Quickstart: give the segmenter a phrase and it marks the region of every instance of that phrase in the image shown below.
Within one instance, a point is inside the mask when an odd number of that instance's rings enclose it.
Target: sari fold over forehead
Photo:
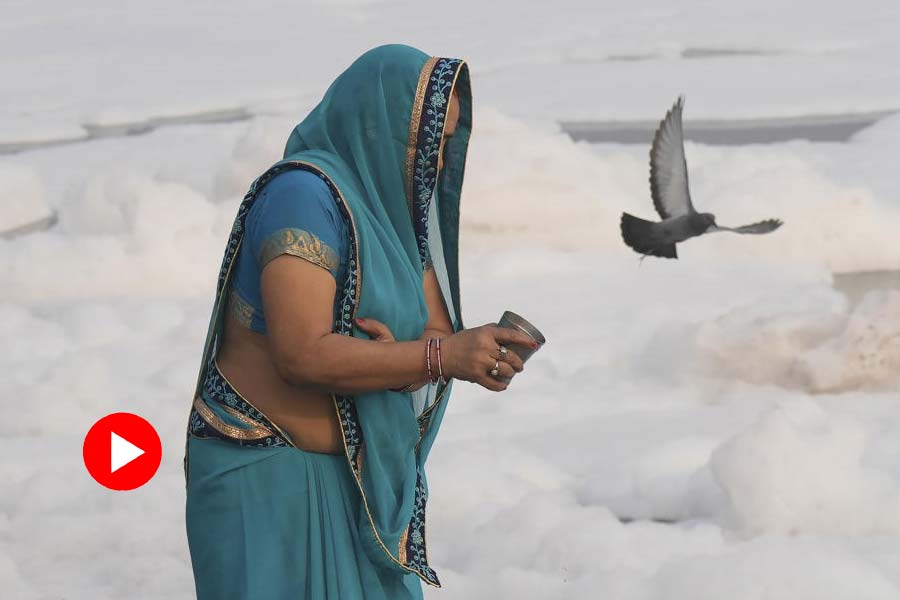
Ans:
[[[322,165],[326,172],[338,173],[352,189],[341,190],[362,205],[358,208],[376,219],[382,227],[390,226],[397,239],[383,249],[391,259],[404,252],[412,259],[417,253],[421,262],[425,262],[428,243],[428,208],[433,196],[437,194],[443,238],[451,244],[448,268],[453,282],[458,281],[457,251],[459,194],[464,174],[465,158],[471,127],[471,98],[468,68],[463,60],[428,56],[409,46],[391,45],[377,48],[363,55],[332,83],[321,102],[293,131],[285,147],[285,159],[313,151],[329,165]],[[460,103],[460,115],[455,135],[445,139],[443,134],[451,95],[456,90]],[[437,165],[442,142],[446,144],[444,165],[439,183]],[[457,285],[450,290],[455,305],[459,304]],[[450,319],[460,319],[457,313]]]
[[[232,262],[241,244],[246,214],[265,182],[286,169],[303,169],[319,175],[329,186],[350,233],[347,279],[339,283],[333,332],[367,339],[352,323],[357,315],[383,321],[400,341],[418,339],[429,320],[423,290],[423,268],[433,260],[455,332],[464,329],[460,309],[458,260],[459,204],[472,118],[470,83],[467,64],[459,59],[429,56],[409,46],[389,45],[367,51],[334,81],[319,104],[290,134],[283,158],[254,181],[238,211],[221,269],[196,396],[213,371],[222,322],[221,302],[228,285]],[[428,563],[425,545],[425,512],[427,489],[424,465],[442,419],[451,390],[451,383],[428,387],[415,398],[409,393],[380,390],[348,396],[332,395],[340,422],[346,459],[362,498],[357,522],[367,555],[376,565],[402,573],[415,573],[428,584],[440,586],[437,575]],[[241,439],[242,445],[292,443],[248,401],[241,397],[225,411],[219,406],[219,418],[209,421],[229,424],[219,432],[196,411],[192,413],[191,423],[225,439],[237,429],[252,431]],[[461,111],[454,136],[443,136],[452,93],[457,92]],[[439,174],[436,165],[443,144],[444,161]],[[250,418],[250,423],[229,413],[235,410]]]

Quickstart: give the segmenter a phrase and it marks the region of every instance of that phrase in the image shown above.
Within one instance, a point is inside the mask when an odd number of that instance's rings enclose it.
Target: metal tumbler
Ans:
[[[535,326],[519,315],[511,311],[506,310],[503,314],[498,323],[499,327],[514,329],[523,332],[538,344],[538,347],[533,349],[530,347],[517,344],[510,344],[506,346],[513,350],[522,360],[524,364],[532,355],[543,346],[546,341],[545,337]],[[499,379],[508,382],[510,379],[501,377]]]

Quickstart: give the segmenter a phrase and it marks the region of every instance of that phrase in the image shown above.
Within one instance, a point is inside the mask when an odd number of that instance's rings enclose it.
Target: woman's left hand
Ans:
[[[355,321],[358,328],[370,336],[373,341],[389,342],[396,341],[388,326],[381,322],[371,318],[357,318]]]
[[[369,318],[357,318],[355,321],[359,329],[370,336],[373,341],[388,342],[396,341],[394,337],[387,325],[375,319]],[[411,386],[405,391],[415,391],[425,386],[426,382],[422,382]]]

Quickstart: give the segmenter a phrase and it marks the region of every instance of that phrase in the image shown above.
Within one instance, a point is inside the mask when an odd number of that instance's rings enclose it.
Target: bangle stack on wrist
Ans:
[[[428,382],[432,384],[436,384],[441,383],[446,384],[447,380],[444,376],[443,370],[441,348],[441,338],[428,338],[426,344],[426,355],[425,359]],[[400,388],[390,388],[390,391],[401,392],[406,392],[416,385],[416,381]],[[437,367],[437,375],[436,377],[433,370],[432,353],[432,346],[435,345],[435,359],[434,363]]]
[[[439,383],[446,384],[447,380],[444,376],[442,361],[441,344],[443,338],[429,338],[426,353],[426,360],[428,372],[428,377],[431,384],[437,384]],[[431,347],[434,343],[436,359],[433,363],[431,359]],[[437,375],[434,375],[433,364],[437,365]]]

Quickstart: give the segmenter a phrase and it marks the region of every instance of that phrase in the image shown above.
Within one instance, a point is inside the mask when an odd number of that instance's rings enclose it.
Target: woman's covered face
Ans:
[[[442,142],[438,158],[438,170],[443,169],[443,149],[447,138],[452,137],[455,133],[459,118],[460,110],[458,96],[454,88],[448,107]]]

